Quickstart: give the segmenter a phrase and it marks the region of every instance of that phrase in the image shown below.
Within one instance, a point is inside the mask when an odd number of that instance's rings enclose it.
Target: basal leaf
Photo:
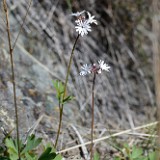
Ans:
[[[34,149],[41,143],[42,139],[43,138],[36,138],[35,135],[32,135],[28,137],[26,146],[25,147],[21,153],[23,154],[24,153],[30,151]]]
[[[18,151],[13,140],[11,138],[7,138],[5,141],[5,143],[8,149],[9,149],[15,153],[18,153]]]
[[[150,152],[149,155],[149,160],[155,160],[156,158],[156,153],[154,152]]]
[[[133,156],[130,156],[134,159],[137,158],[143,154],[143,152],[142,148],[138,148],[135,146],[134,145],[133,150],[131,155]]]
[[[58,155],[56,153],[52,152],[51,153],[52,149],[51,147],[48,147],[41,155],[38,160],[52,160]]]
[[[6,145],[10,160],[17,160],[18,158],[18,150],[15,144],[15,141],[10,138],[6,138],[5,141],[5,145]]]

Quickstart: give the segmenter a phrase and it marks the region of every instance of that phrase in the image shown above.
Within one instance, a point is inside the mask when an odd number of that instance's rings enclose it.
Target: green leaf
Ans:
[[[30,151],[34,149],[41,143],[42,139],[43,138],[36,138],[35,135],[32,135],[28,137],[26,146],[25,147],[21,153],[22,154],[26,152]]]
[[[56,152],[56,150],[53,146],[53,144],[49,142],[50,143],[47,143],[44,147],[45,149],[44,150],[48,149],[46,148],[52,148],[51,152],[52,150],[52,152]]]
[[[134,159],[137,158],[143,154],[143,152],[142,148],[138,148],[135,146],[133,146],[131,157]]]
[[[32,155],[32,156],[28,153],[26,152],[25,154],[26,160],[37,160],[37,156],[36,155]]]
[[[48,147],[41,155],[38,160],[52,160],[58,155],[56,153],[52,152],[51,153],[52,149],[51,147]]]
[[[63,100],[63,104],[74,99],[74,97],[73,96],[69,96],[67,97]]]
[[[150,152],[148,156],[149,156],[149,160],[155,160],[156,158],[156,153],[154,152]]]
[[[15,141],[10,138],[6,138],[5,140],[5,144],[7,148],[7,150],[9,154],[10,160],[17,160],[18,158],[18,151]]]
[[[94,160],[100,160],[100,157],[98,153],[96,151],[94,154]]]
[[[62,160],[62,156],[59,154],[53,159],[56,160]]]
[[[140,157],[140,158],[136,160],[148,160],[148,158],[146,157]]]
[[[7,138],[5,141],[5,143],[8,149],[12,150],[14,153],[18,153],[18,151],[15,145],[13,140],[11,138]]]
[[[130,148],[129,145],[126,143],[124,144],[124,148],[125,148],[126,154],[124,153],[124,156],[128,156],[128,157],[131,157],[131,151],[130,151]],[[126,155],[127,154],[127,155]]]
[[[63,83],[57,80],[53,81],[55,80],[51,81],[53,82],[53,85],[56,90],[56,98],[61,102],[62,97],[64,93],[64,85],[62,84]]]
[[[57,80],[55,82],[53,79],[52,83],[53,82],[54,87],[58,93],[60,93],[64,92],[64,85],[62,84],[63,83]]]

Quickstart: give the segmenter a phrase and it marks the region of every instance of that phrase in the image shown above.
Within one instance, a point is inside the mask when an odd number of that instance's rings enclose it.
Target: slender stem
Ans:
[[[95,85],[96,73],[94,73],[92,85],[92,115],[91,128],[91,141],[90,154],[90,160],[94,159],[93,158],[93,152],[94,154],[93,149],[93,142],[94,136],[93,138],[94,132],[94,91]]]
[[[56,141],[54,146],[56,149],[57,146],[59,137],[62,124],[62,119],[63,113],[64,103],[63,102],[65,98],[66,94],[68,80],[70,72],[72,62],[74,54],[75,47],[80,35],[78,33],[78,35],[74,43],[71,53],[69,63],[67,69],[67,73],[64,85],[64,91],[62,99],[62,103],[60,107],[60,110],[59,114],[60,113],[59,117],[60,117],[59,122],[58,133],[57,131]]]
[[[13,52],[11,41],[10,26],[9,22],[8,11],[7,7],[6,0],[3,0],[3,5],[6,17],[6,24],[8,39],[9,46],[10,60],[11,64],[12,80],[13,88],[14,104],[15,111],[16,125],[17,138],[18,152],[18,160],[22,159],[21,158],[20,155],[20,151],[19,136],[19,127],[18,112],[17,104],[16,95],[16,89],[15,78],[14,67]]]
[[[62,100],[59,100],[59,123],[57,135],[56,140],[54,147],[56,148],[57,146],[60,133],[61,126],[62,122],[62,114],[60,102]]]
[[[70,70],[73,58],[74,54],[75,47],[80,35],[78,33],[78,35],[73,46],[70,57],[69,63],[67,69],[67,73],[65,81],[64,88],[63,101],[65,99],[66,91],[67,87],[68,79],[70,72]],[[63,107],[63,102],[62,104],[62,109]]]

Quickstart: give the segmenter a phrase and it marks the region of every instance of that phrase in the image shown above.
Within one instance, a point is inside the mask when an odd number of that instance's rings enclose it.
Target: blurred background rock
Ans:
[[[80,38],[76,46],[75,55],[68,87],[69,92],[75,96],[75,100],[69,104],[65,105],[62,134],[61,139],[63,148],[68,144],[69,140],[68,128],[73,124],[79,128],[79,132],[88,140],[91,117],[90,111],[91,97],[91,83],[92,77],[80,77],[78,73],[82,64],[87,63],[93,63],[101,59],[110,65],[111,69],[110,73],[99,75],[96,80],[95,117],[95,122],[97,130],[97,136],[101,130],[109,128],[115,130],[132,128],[136,126],[155,120],[155,98],[153,74],[153,56],[151,39],[152,35],[151,23],[152,24],[151,0],[100,0],[76,1],[66,0],[62,1],[58,0],[33,0],[31,7],[15,49],[14,54],[17,93],[21,130],[22,137],[41,115],[47,115],[48,118],[44,118],[39,124],[35,132],[45,136],[54,140],[56,130],[58,123],[58,114],[57,101],[55,97],[55,90],[53,87],[52,80],[59,79],[64,81],[66,74],[66,67],[73,44],[77,34],[74,27],[74,20],[70,13],[84,10],[88,11],[95,16],[98,23],[88,35]],[[12,129],[11,121],[13,123],[14,116],[12,86],[10,79],[11,76],[7,36],[2,2],[1,1],[0,20],[0,107],[1,125],[7,129]],[[16,1],[12,0],[7,1],[9,9],[9,16],[11,28],[12,42],[13,43],[23,21],[29,1],[20,0]],[[107,146],[102,149],[106,153]]]

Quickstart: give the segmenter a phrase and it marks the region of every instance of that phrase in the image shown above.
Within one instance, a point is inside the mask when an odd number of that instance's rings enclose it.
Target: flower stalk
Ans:
[[[63,111],[65,98],[66,98],[66,93],[68,81],[69,76],[72,62],[74,54],[75,47],[78,40],[81,35],[82,37],[92,31],[91,28],[91,24],[93,24],[93,23],[97,25],[97,21],[93,18],[96,16],[91,16],[91,15],[88,11],[87,13],[84,9],[84,11],[75,13],[72,13],[72,16],[74,16],[78,19],[75,20],[76,25],[75,28],[77,33],[78,31],[78,35],[74,43],[71,53],[69,62],[67,68],[67,73],[64,85],[64,92],[63,90],[62,101],[60,105],[59,103],[59,124],[56,138],[54,147],[56,148],[57,146],[59,137],[62,124]],[[85,13],[86,12],[88,17],[86,19]],[[86,72],[84,72],[80,75],[84,75],[82,74]],[[85,66],[84,69],[86,68]]]
[[[59,137],[62,124],[63,111],[64,105],[63,101],[64,101],[66,94],[67,87],[68,81],[69,76],[72,62],[74,54],[74,49],[75,51],[76,44],[79,38],[80,34],[78,34],[73,46],[71,53],[70,58],[67,69],[67,73],[64,85],[64,91],[62,99],[62,104],[60,105],[59,103],[59,123],[58,130],[55,143],[54,147],[56,148],[57,146]]]
[[[82,66],[81,67],[80,76],[85,76],[89,74],[93,74],[92,89],[92,96],[91,111],[91,138],[90,153],[90,160],[93,160],[94,148],[94,142],[93,144],[94,140],[94,105],[95,91],[95,87],[96,75],[98,75],[102,73],[102,71],[106,71],[109,72],[110,70],[110,66],[108,64],[104,63],[104,61],[103,60],[99,60],[97,64],[95,63],[91,65],[85,64]]]
[[[91,127],[91,140],[90,155],[90,160],[94,159],[93,158],[93,154],[94,152],[93,148],[94,142],[93,144],[94,136],[94,100],[95,94],[94,96],[95,90],[94,92],[95,86],[96,74],[95,72],[93,76],[92,87],[92,103],[91,110],[92,108],[91,115],[92,113]]]

